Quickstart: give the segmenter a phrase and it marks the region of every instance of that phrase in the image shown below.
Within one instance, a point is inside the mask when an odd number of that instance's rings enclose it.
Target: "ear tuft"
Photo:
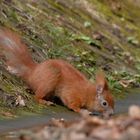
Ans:
[[[103,92],[103,86],[101,85],[97,85],[96,88],[97,94],[102,94]]]
[[[108,87],[107,80],[106,80],[104,72],[100,70],[101,71],[98,71],[96,75],[96,79],[97,93],[98,91],[101,92],[102,90],[102,93],[104,89],[108,89]]]

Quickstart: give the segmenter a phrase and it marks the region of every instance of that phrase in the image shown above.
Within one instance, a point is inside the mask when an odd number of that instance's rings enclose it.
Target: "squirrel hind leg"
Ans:
[[[46,85],[47,86],[44,85],[42,86],[41,86],[36,90],[35,94],[35,98],[38,103],[46,105],[52,104],[54,103],[49,103],[50,101],[49,102],[46,100],[44,99],[49,99],[50,96],[52,96],[52,94],[50,94],[53,89],[53,87],[49,87],[49,84],[48,86]]]
[[[57,80],[53,79],[51,80],[50,80],[47,82],[45,82],[41,85],[40,86],[35,92],[35,99],[36,99],[38,103],[49,105],[54,105],[54,103],[50,101],[49,102],[51,96],[52,97],[56,95],[54,95],[55,93],[54,92],[56,91],[54,91],[57,84]]]
[[[42,76],[42,71],[36,71],[33,76],[35,79],[32,79],[33,83],[34,82],[31,86],[34,90],[35,88],[35,98],[38,102],[43,104],[47,104],[46,101],[47,100],[51,101],[50,100],[50,98],[54,96],[55,96],[55,92],[56,88],[57,87],[59,83],[60,75],[61,74],[60,71],[52,71],[55,69],[51,69],[47,68],[49,69],[45,70],[45,74],[43,75]]]
[[[40,91],[38,92],[39,91],[35,92],[35,98],[38,103],[41,104],[49,106],[51,105],[55,105],[53,102],[45,100],[45,98],[44,100],[45,96],[47,96],[46,92],[42,92]]]
[[[46,99],[37,99],[38,103],[41,104],[49,106],[55,106],[55,104],[53,102],[45,100]]]

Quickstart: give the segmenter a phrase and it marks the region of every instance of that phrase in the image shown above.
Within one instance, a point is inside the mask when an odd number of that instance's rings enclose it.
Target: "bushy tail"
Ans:
[[[5,60],[6,58],[6,63],[7,69],[9,72],[18,76],[23,76],[32,70],[36,65],[36,63],[34,63],[27,49],[26,45],[22,42],[20,37],[15,33],[9,30],[1,28],[0,31],[0,56],[4,56]]]

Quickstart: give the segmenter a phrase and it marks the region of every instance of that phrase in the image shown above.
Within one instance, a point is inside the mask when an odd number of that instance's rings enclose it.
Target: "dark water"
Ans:
[[[78,114],[71,111],[65,111],[65,110],[63,111],[50,113],[45,115],[36,115],[20,118],[13,120],[8,120],[0,121],[0,134],[10,131],[17,130],[24,128],[28,128],[36,126],[45,124],[52,118],[64,118],[68,120],[70,120],[78,118],[79,116]],[[136,89],[138,90],[133,90],[129,91],[126,98],[122,99],[116,101],[115,110],[115,114],[125,113],[127,112],[130,105],[139,105],[140,107],[140,89]]]
[[[63,112],[52,113],[54,112],[47,114],[49,113],[45,114],[45,113],[42,115],[32,115],[27,117],[27,116],[21,118],[9,120],[0,120],[0,134],[2,134],[2,133],[14,130],[18,130],[24,128],[34,127],[34,126],[47,124],[52,118],[65,118],[66,120],[70,120],[75,119],[79,117],[79,114],[75,113],[76,112],[68,111],[65,112],[61,111]]]
[[[115,110],[116,115],[117,114],[129,112],[128,111],[129,106],[134,105],[139,105],[140,107],[140,89],[136,89],[134,90],[130,90],[127,94],[126,92],[127,97],[123,99],[118,100],[116,101]]]

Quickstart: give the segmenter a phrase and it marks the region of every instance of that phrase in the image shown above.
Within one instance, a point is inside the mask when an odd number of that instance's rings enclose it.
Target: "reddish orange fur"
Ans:
[[[89,110],[89,111],[93,111],[96,106],[95,107],[96,101],[96,85],[100,84],[107,88],[103,89],[105,90],[105,94],[104,95],[109,104],[113,109],[114,105],[114,102],[111,94],[108,88],[107,87],[107,82],[103,74],[98,74],[96,78],[96,83],[94,84],[89,81],[81,72],[76,69],[70,64],[62,60],[55,59],[51,59],[47,60],[46,61],[39,64],[33,62],[27,50],[27,46],[23,43],[18,35],[8,30],[0,30],[0,47],[1,49],[6,51],[9,55],[7,59],[7,66],[9,66],[15,70],[16,70],[21,74],[16,74],[26,81],[27,84],[32,88],[35,93],[35,97],[37,101],[41,103],[45,103],[44,98],[45,97],[49,98],[51,96],[58,96],[67,107],[75,111],[76,112],[80,112],[80,108],[85,108]],[[18,46],[18,48],[13,45],[12,48],[4,46],[7,45],[1,41],[7,37]],[[14,56],[10,56],[11,52]],[[100,110],[102,111],[103,110],[100,106]]]

